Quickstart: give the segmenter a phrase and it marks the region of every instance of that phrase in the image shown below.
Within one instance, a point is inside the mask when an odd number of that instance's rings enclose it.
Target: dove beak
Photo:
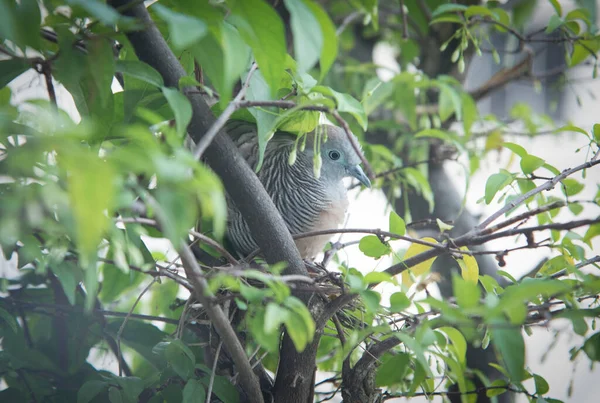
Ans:
[[[353,177],[359,180],[359,182],[363,184],[365,187],[369,188],[371,187],[371,183],[369,179],[364,172],[360,165],[356,165],[347,168],[348,173]]]

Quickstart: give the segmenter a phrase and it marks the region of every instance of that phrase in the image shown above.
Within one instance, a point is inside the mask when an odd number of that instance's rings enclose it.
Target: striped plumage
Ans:
[[[296,160],[291,166],[288,162],[297,136],[287,133],[277,132],[269,142],[266,149],[262,167],[257,174],[285,221],[292,235],[316,230],[336,228],[343,222],[348,204],[346,193],[342,180],[344,176],[355,176],[366,185],[370,183],[360,168],[360,161],[342,129],[329,125],[323,125],[320,130],[327,132],[327,141],[321,145],[322,166],[320,178],[316,178],[313,172],[313,156],[314,132],[307,134],[305,151],[298,150]],[[242,155],[253,169],[258,161],[258,145],[255,126],[244,122],[232,121],[227,124],[227,131],[238,147]],[[243,257],[258,248],[246,223],[232,201],[229,200],[228,236],[237,252]],[[320,236],[295,241],[303,258],[311,258],[321,251],[330,236]],[[330,157],[339,157],[334,160]]]

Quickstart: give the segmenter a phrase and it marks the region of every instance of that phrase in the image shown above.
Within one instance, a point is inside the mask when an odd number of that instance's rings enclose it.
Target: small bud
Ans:
[[[297,158],[297,149],[295,146],[291,151],[288,158],[288,163],[290,166],[294,164]]]
[[[459,73],[463,73],[465,69],[465,63],[464,58],[461,57],[458,62],[458,69]]]
[[[498,64],[500,63],[500,57],[498,52],[497,52],[495,48],[492,52],[493,59],[497,65]]]
[[[453,53],[451,57],[451,61],[454,63],[459,59],[460,55],[460,50],[458,47]]]
[[[320,178],[322,163],[322,159],[320,155],[319,154],[315,154],[313,161],[313,172],[316,179],[318,179]]]

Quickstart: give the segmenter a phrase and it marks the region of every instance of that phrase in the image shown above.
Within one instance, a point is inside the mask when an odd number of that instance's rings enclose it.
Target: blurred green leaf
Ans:
[[[508,327],[509,325],[505,322],[493,322],[491,332],[492,342],[502,358],[504,365],[510,376],[511,381],[518,382],[522,380],[525,362],[525,346],[522,334],[520,328]]]
[[[206,391],[203,384],[198,380],[192,378],[188,380],[183,390],[183,399],[182,403],[205,403],[206,397]]]
[[[550,390],[549,385],[546,380],[542,377],[538,375],[534,374],[534,383],[535,381],[536,394],[541,395],[547,394],[546,393]]]
[[[485,193],[485,200],[486,204],[490,204],[494,198],[497,192],[510,184],[513,180],[513,176],[508,171],[502,170],[498,173],[494,174],[489,177],[486,182]]]
[[[115,178],[114,169],[110,164],[100,159],[90,151],[82,149],[66,151],[58,155],[59,162],[67,172],[69,195],[76,224],[77,243],[84,262],[89,262],[91,256],[95,256],[97,247],[108,226],[108,217],[112,217],[112,212],[114,196],[114,182]]]
[[[189,15],[176,12],[158,3],[155,3],[150,7],[168,24],[170,36],[169,38],[172,42],[175,48],[182,50],[187,48],[198,42],[201,38],[205,36],[208,30],[205,22],[195,17]]]
[[[26,60],[19,58],[14,58],[12,59],[0,60],[0,88],[6,87],[5,86],[14,79],[19,76],[26,71],[32,67]]]
[[[586,340],[583,346],[583,350],[589,358],[590,360],[595,361],[600,361],[600,332],[594,334]]]
[[[230,20],[239,30],[247,44],[251,47],[257,62],[266,81],[271,89],[271,95],[275,94],[279,87],[284,71],[282,67],[285,63],[286,53],[284,27],[279,15],[264,0],[245,0],[235,2],[231,12]]]
[[[456,300],[458,304],[462,309],[466,309],[473,308],[479,305],[479,301],[481,293],[477,282],[468,281],[464,279],[457,275],[452,276],[454,293]]]
[[[406,225],[404,221],[397,213],[392,210],[391,212],[390,210],[389,221],[389,232],[403,236],[404,236],[406,232]]]
[[[531,174],[537,169],[541,167],[545,164],[545,160],[530,154],[528,154],[521,159],[520,164],[522,171],[525,175]]]
[[[166,87],[162,87],[162,91],[175,115],[177,132],[179,136],[184,137],[187,132],[187,128],[192,117],[192,108],[190,103],[186,96],[176,89]]]
[[[573,196],[580,193],[584,188],[584,184],[583,184],[576,180],[572,178],[567,178],[562,181],[563,188],[563,192],[568,196]]]
[[[322,6],[315,2],[310,0],[306,0],[306,5],[308,6],[319,23],[323,39],[323,44],[320,56],[320,81],[324,78],[336,59],[338,54],[338,40],[336,32],[336,28],[327,14],[323,9]]]
[[[109,384],[104,381],[95,380],[91,380],[84,383],[78,391],[77,396],[77,403],[87,403],[91,401],[101,392],[108,388]]]
[[[378,259],[385,255],[390,254],[391,250],[388,244],[384,244],[377,236],[373,235],[367,235],[360,240],[359,244],[359,248],[365,255],[373,258]]]
[[[118,60],[116,63],[116,71],[121,73],[138,79],[157,87],[161,87],[164,85],[162,77],[156,70],[147,64],[139,61],[129,60]]]
[[[175,339],[167,345],[164,351],[165,357],[167,361],[172,367],[175,372],[182,378],[186,380],[193,375],[195,363],[195,357],[191,350],[179,339]]]
[[[403,311],[411,305],[410,301],[404,292],[396,292],[390,295],[390,311],[394,313],[398,313]]]
[[[323,48],[324,40],[321,30],[320,24],[317,18],[313,13],[308,1],[302,0],[283,0],[290,14],[290,24],[293,35],[294,53],[297,64],[298,72],[303,73],[307,72],[319,59]]]
[[[377,386],[390,386],[398,384],[403,381],[410,363],[410,355],[405,353],[399,353],[394,355],[383,361],[383,362],[377,369],[375,380]]]

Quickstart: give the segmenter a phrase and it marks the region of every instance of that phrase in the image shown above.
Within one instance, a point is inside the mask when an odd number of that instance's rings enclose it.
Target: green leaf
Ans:
[[[475,101],[470,95],[466,93],[462,93],[461,97],[463,128],[467,136],[469,136],[471,132],[471,128],[479,116],[478,108]]]
[[[365,130],[367,129],[368,121],[364,108],[360,102],[348,94],[338,92],[328,87],[322,86],[315,86],[312,90],[319,93],[333,97],[336,102],[336,109],[341,112],[345,112],[351,114],[356,120],[361,127]]]
[[[0,319],[15,333],[17,333],[18,328],[18,324],[15,318],[9,312],[4,309],[0,307]]]
[[[520,164],[523,173],[527,175],[533,173],[537,169],[541,167],[545,164],[545,160],[530,154],[528,154],[521,159]]]
[[[133,403],[128,401],[123,399],[123,396],[120,390],[116,387],[110,386],[108,391],[108,395],[110,403]]]
[[[432,19],[429,23],[429,25],[433,25],[439,23],[449,23],[460,24],[464,24],[464,20],[462,17],[455,14],[447,13],[448,14],[443,14],[438,17]]]
[[[311,10],[314,16],[319,22],[323,39],[323,44],[320,56],[320,80],[323,79],[333,64],[338,54],[338,40],[335,26],[327,14],[320,5],[313,1],[307,0],[306,3]]]
[[[466,10],[467,6],[460,4],[445,3],[445,4],[440,5],[432,12],[431,16],[435,18],[445,13],[462,12]]]
[[[461,308],[466,309],[472,308],[478,306],[481,293],[479,288],[477,282],[467,281],[457,275],[453,275],[453,284],[454,294],[456,298],[458,304]]]
[[[162,87],[162,91],[170,106],[173,111],[175,116],[177,133],[183,138],[187,132],[187,128],[192,117],[192,108],[190,103],[186,96],[176,89],[166,87]]]
[[[590,360],[595,361],[600,361],[600,332],[594,334],[586,340],[583,346],[583,350],[589,358]]]
[[[265,333],[272,333],[278,331],[280,326],[287,321],[289,315],[289,311],[285,308],[279,305],[278,303],[270,302],[267,306],[265,311],[264,328]]]
[[[230,24],[223,22],[217,27],[211,30],[211,34],[206,36],[196,45],[190,49],[196,59],[202,67],[213,85],[220,95],[220,104],[224,108],[231,99],[233,86],[237,82],[249,63],[249,57],[250,51],[242,39],[239,32]]]
[[[584,185],[576,180],[572,178],[567,178],[562,181],[563,187],[563,192],[568,196],[573,196],[579,193],[584,189]]]
[[[560,3],[559,0],[550,0],[550,2],[555,10],[557,15],[560,17],[562,17],[562,8]]]
[[[188,380],[183,390],[183,399],[182,403],[205,403],[206,397],[206,391],[203,384],[198,380],[193,378]]]
[[[501,145],[506,148],[507,148],[512,151],[520,157],[523,158],[528,155],[528,152],[521,146],[520,145],[508,142],[505,142]]]
[[[154,68],[144,62],[132,60],[118,60],[116,63],[116,71],[135,78],[157,87],[161,87],[164,85],[162,77]]]
[[[600,124],[596,123],[593,127],[593,132],[594,140],[598,143],[600,143]]]
[[[140,378],[131,376],[129,377],[125,377],[113,376],[114,381],[119,385],[122,399],[124,397],[124,401],[133,403],[138,402],[138,397],[144,388],[144,382]]]
[[[547,394],[546,393],[550,390],[549,385],[546,380],[542,377],[538,375],[535,374],[533,375],[534,379],[536,391],[536,394],[541,395]]]
[[[130,320],[125,326],[121,336],[122,343],[131,348],[156,368],[159,369],[163,367],[165,363],[165,356],[158,356],[152,349],[168,335],[155,326],[149,323]],[[125,319],[116,319],[110,321],[105,331],[115,339]]]
[[[111,165],[101,160],[91,152],[81,150],[59,154],[59,163],[68,171],[68,186],[71,205],[76,224],[77,244],[84,260],[88,262],[90,257],[96,255],[96,249],[108,225],[108,217],[112,217],[112,211],[114,195],[114,171]]]
[[[294,52],[297,63],[298,73],[306,73],[319,59],[323,46],[323,39],[320,24],[308,5],[302,0],[283,0],[290,14],[290,23],[293,36]]]
[[[404,379],[406,373],[410,363],[410,355],[405,353],[400,353],[390,356],[383,360],[381,365],[377,369],[375,380],[377,387],[386,386],[390,386],[401,383]]]
[[[289,309],[290,313],[285,324],[287,332],[291,339],[297,351],[303,351],[307,344],[312,341],[315,334],[315,324],[307,307],[298,299],[294,297],[288,297],[284,303]]]
[[[403,114],[411,129],[417,131],[417,126],[416,101],[414,77],[409,73],[403,73],[398,75],[394,78],[395,88],[393,96],[394,103]]]
[[[381,294],[375,291],[371,290],[361,290],[360,293],[368,313],[369,312],[375,313],[379,310],[380,306],[381,298]]]
[[[452,349],[454,352],[458,361],[462,365],[466,365],[466,357],[467,345],[466,340],[462,333],[458,330],[454,328],[448,327],[442,327],[437,329],[447,334],[452,344]]]
[[[390,245],[382,243],[378,237],[374,235],[367,235],[360,240],[359,244],[359,248],[365,255],[373,258],[378,259],[385,255],[388,255],[391,251]]]
[[[93,381],[88,381],[83,384],[79,389],[77,395],[77,403],[87,403],[91,401],[101,392],[106,389],[109,385],[104,381],[92,380]]]
[[[403,236],[405,235],[406,231],[406,225],[404,221],[397,213],[392,210],[391,212],[390,210],[389,221],[389,232]]]
[[[151,7],[155,11],[157,15],[167,23],[169,29],[170,39],[176,49],[181,50],[188,48],[205,36],[208,31],[207,26],[205,22],[195,17],[189,15],[176,12],[158,3],[154,3]]]
[[[366,86],[368,90],[365,94],[362,100],[362,103],[366,114],[369,115],[382,104],[387,101],[394,92],[394,88],[395,86],[393,82],[382,82],[378,79],[374,79],[369,81]]]
[[[472,16],[477,16],[490,17],[495,20],[498,17],[490,9],[484,6],[480,6],[474,5],[475,6],[470,6],[464,11],[464,15],[467,19],[471,17]]]
[[[561,18],[557,15],[551,15],[550,19],[546,28],[545,33],[547,34],[551,33],[564,24],[564,22],[562,18]]]
[[[14,79],[29,69],[32,66],[24,60],[19,58],[14,59],[0,60],[0,88],[4,87]]]
[[[52,270],[59,280],[62,286],[64,292],[70,304],[75,305],[76,292],[78,283],[81,281],[81,276],[79,267],[72,262],[68,261],[64,261],[54,265],[52,265]]]
[[[423,137],[435,138],[449,142],[454,142],[454,141],[449,135],[447,132],[439,129],[424,129],[415,134],[414,138],[425,138]]]
[[[597,38],[593,40],[580,40],[574,43],[569,65],[571,67],[575,66],[586,60],[588,57],[593,56],[597,53],[600,48],[600,39]]]
[[[587,131],[580,127],[570,124],[562,126],[559,128],[554,130],[554,132],[558,133],[559,132],[564,132],[564,131],[581,133],[587,137],[589,137]]]
[[[99,1],[79,0],[68,0],[67,3],[73,6],[78,6],[82,8],[86,11],[92,16],[96,18],[105,25],[116,25],[123,17],[114,8],[109,6],[103,2]]]
[[[571,259],[563,255],[559,255],[552,258],[543,264],[542,268],[539,271],[540,274],[548,275],[549,276],[561,270],[565,269],[569,267],[574,267]]]
[[[165,357],[176,373],[185,380],[186,380],[193,375],[195,363],[195,357],[191,350],[180,340],[176,339],[169,343],[164,350]]]
[[[438,218],[436,218],[436,223],[440,231],[440,232],[444,232],[452,230],[455,227],[452,225],[448,224],[444,222]]]
[[[506,288],[498,305],[493,308],[486,311],[487,317],[494,317],[498,315],[503,311],[509,312],[516,307],[522,305],[526,302],[536,299],[540,296],[546,296],[559,295],[571,289],[570,285],[564,282],[558,280],[538,279],[533,279],[527,278],[520,282],[512,285]],[[508,273],[502,272],[503,275],[508,275]],[[510,275],[511,281],[515,279]]]
[[[364,282],[367,284],[377,284],[383,282],[389,282],[394,284],[398,284],[397,283],[391,275],[387,273],[383,272],[372,271],[374,272],[367,273],[364,277]]]
[[[506,392],[507,391],[508,383],[506,380],[502,379],[497,379],[490,384],[490,388],[487,389],[486,394],[487,397],[492,397],[497,396]]]
[[[504,170],[499,171],[501,172],[492,175],[486,180],[485,195],[485,200],[486,204],[490,204],[494,198],[497,192],[510,184],[513,180],[513,176],[508,172]]]
[[[237,403],[240,401],[239,396],[237,389],[226,377],[222,376],[215,376],[213,384],[213,392],[222,402],[233,403]],[[204,383],[208,387],[209,377],[204,377],[199,380]]]
[[[471,283],[477,285],[477,281],[479,281],[479,266],[474,256],[470,255],[464,254],[461,259],[457,259],[458,264],[460,267],[462,278]],[[470,250],[466,246],[463,246],[459,249],[466,251]]]
[[[411,305],[411,302],[404,292],[394,292],[390,297],[390,311],[393,313],[399,313],[403,311]]]
[[[271,94],[275,95],[279,87],[284,71],[283,66],[285,65],[286,53],[284,26],[279,16],[272,7],[262,0],[243,0],[235,3],[231,11],[231,22],[237,27],[246,43],[251,47],[259,67],[271,90]]]
[[[267,144],[273,135],[276,127],[277,113],[277,108],[250,108],[249,111],[255,119],[257,124],[257,131],[259,151],[258,160],[255,169],[256,173],[261,169]],[[256,100],[275,100],[271,96],[269,86],[259,69],[253,75],[247,93],[246,98],[251,101]]]
[[[492,342],[502,358],[504,365],[510,376],[511,381],[518,382],[522,381],[525,363],[525,346],[523,337],[520,328],[507,327],[511,325],[505,322],[495,322],[491,324],[491,334]]]

